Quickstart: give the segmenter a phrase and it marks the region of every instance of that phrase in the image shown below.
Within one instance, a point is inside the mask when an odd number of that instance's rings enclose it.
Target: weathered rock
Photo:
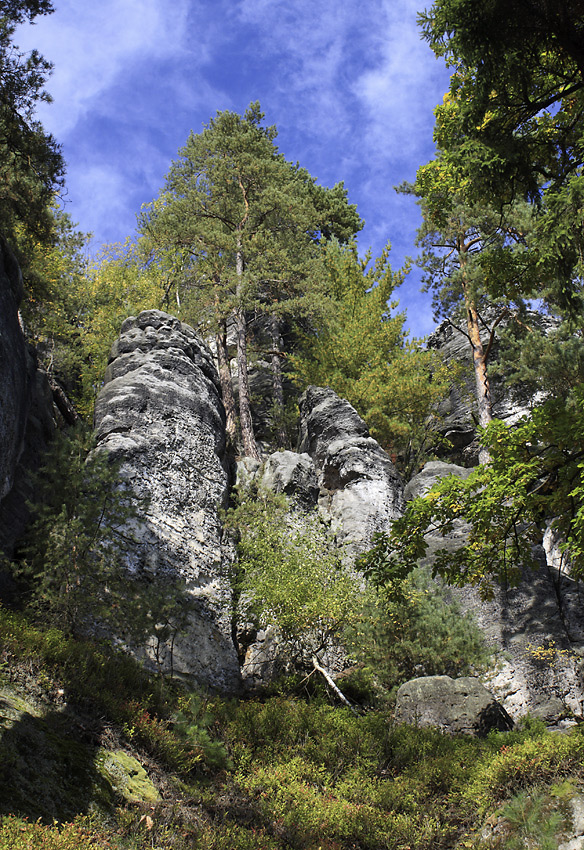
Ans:
[[[409,501],[415,498],[426,495],[441,479],[453,474],[464,481],[473,470],[443,461],[431,461],[426,463],[420,472],[413,476],[407,484],[404,490],[404,497],[405,501]]]
[[[447,364],[463,364],[462,382],[453,383],[447,397],[437,406],[440,423],[439,430],[446,440],[445,446],[437,451],[449,460],[467,466],[477,465],[479,446],[477,436],[476,391],[471,349],[466,336],[446,319],[428,338],[426,346],[437,351]],[[520,386],[508,387],[500,375],[494,376],[491,369],[490,381],[493,410],[493,416],[510,423],[527,413],[533,400],[530,393]],[[496,360],[498,343],[496,338],[490,358],[491,363]],[[545,320],[534,313],[529,324]],[[484,342],[488,341],[488,334],[485,329]]]
[[[149,499],[139,531],[139,542],[128,549],[127,566],[135,574],[162,583],[170,579],[184,583],[185,600],[195,608],[186,627],[177,635],[171,655],[167,645],[162,664],[205,685],[229,691],[239,688],[240,678],[236,652],[231,632],[233,604],[230,580],[230,551],[223,543],[219,508],[226,505],[232,476],[231,461],[226,449],[225,420],[218,377],[209,351],[193,329],[163,312],[152,310],[126,320],[113,350],[104,385],[96,401],[95,421],[97,446],[121,462],[121,475],[137,495]]]
[[[305,453],[300,454],[292,451],[278,451],[270,455],[265,462],[259,476],[259,482],[261,486],[276,493],[283,493],[302,506],[307,508],[315,506],[318,500],[319,492],[319,486],[315,467],[309,455]]]
[[[401,514],[403,503],[403,484],[390,458],[370,435],[365,423],[352,406],[329,388],[309,387],[299,401],[301,419],[299,452],[307,452],[316,466],[321,493],[318,504],[322,513],[329,518],[339,544],[344,545],[348,554],[356,555],[369,547],[374,533],[388,530],[390,523]]]
[[[236,485],[239,487],[248,487],[255,481],[262,466],[261,461],[248,457],[242,457],[237,461],[236,468]]]
[[[454,679],[447,676],[429,676],[415,679],[405,683],[399,688],[396,699],[395,718],[397,722],[424,727],[435,727],[448,734],[464,734],[478,736],[483,736],[493,729],[502,731],[512,729],[513,722],[507,713],[490,692],[475,677],[465,677]]]
[[[569,801],[571,820],[570,836],[563,841],[558,846],[558,850],[584,850],[584,795],[581,791],[579,793],[575,791]]]
[[[486,679],[489,688],[514,719],[529,713],[539,714],[541,706],[548,705],[544,713],[548,722],[554,722],[569,710],[581,717],[584,712],[584,690],[582,686],[582,658],[579,648],[584,642],[584,623],[578,586],[570,577],[547,565],[542,550],[535,548],[534,554],[538,559],[539,567],[526,573],[519,587],[495,588],[491,599],[483,599],[476,587],[453,588],[449,591],[465,613],[471,613],[497,657],[496,665]],[[421,472],[410,481],[406,488],[407,498],[425,494],[436,481],[451,474],[465,479],[471,471],[455,465],[439,462],[427,464]],[[425,538],[428,546],[425,564],[431,564],[438,549],[456,550],[465,543],[469,527],[461,520],[454,523],[452,531],[446,537],[429,533]]]

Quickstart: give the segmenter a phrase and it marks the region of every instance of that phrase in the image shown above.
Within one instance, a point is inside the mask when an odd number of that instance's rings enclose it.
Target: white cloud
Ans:
[[[38,19],[34,25],[21,27],[15,39],[22,49],[36,48],[56,66],[48,86],[55,102],[49,108],[39,108],[39,117],[50,130],[57,129],[61,138],[74,127],[81,117],[90,110],[95,99],[136,63],[174,55],[183,51],[187,29],[188,0],[173,0],[172,5],[160,0],[101,0],[95,3],[80,3],[76,0],[61,0],[54,14]]]
[[[416,21],[417,0],[407,0],[399,4],[384,0],[382,12],[378,20],[377,61],[374,66],[367,69],[354,81],[353,90],[362,107],[367,125],[366,137],[368,154],[378,160],[396,161],[422,156],[419,165],[429,157],[432,147],[433,108],[440,101],[448,83],[448,76],[443,62],[438,62],[426,43],[421,40]]]

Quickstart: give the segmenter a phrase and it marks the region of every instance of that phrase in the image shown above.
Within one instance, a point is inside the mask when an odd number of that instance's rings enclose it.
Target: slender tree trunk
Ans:
[[[247,360],[247,324],[244,310],[241,302],[244,267],[244,262],[240,238],[238,234],[238,242],[236,256],[236,264],[238,305],[234,312],[236,328],[238,377],[239,391],[239,403],[240,423],[244,455],[259,460],[260,456],[255,437],[251,413],[250,395]]]
[[[260,456],[255,437],[251,413],[250,396],[247,361],[247,325],[244,311],[238,308],[235,312],[237,347],[238,381],[239,387],[239,405],[240,423],[244,455],[259,460]]]
[[[231,373],[227,351],[227,339],[226,322],[223,320],[221,328],[216,334],[216,341],[218,364],[220,381],[222,390],[223,402],[226,414],[226,434],[234,447],[237,443],[237,422],[235,400],[231,377]]]
[[[333,690],[339,698],[351,711],[354,715],[358,716],[357,712],[346,697],[338,687],[330,675],[319,663],[315,655],[312,658],[312,663],[315,670],[321,674],[327,683]]]
[[[490,385],[487,367],[487,355],[480,336],[480,324],[476,304],[469,291],[467,285],[463,284],[466,312],[467,332],[471,344],[475,381],[478,416],[479,426],[486,427],[493,419]],[[487,449],[481,445],[479,451],[479,464],[489,463],[491,456]]]
[[[288,439],[284,424],[284,395],[281,364],[279,323],[277,316],[271,315],[269,318],[269,325],[272,351],[271,356],[271,361],[274,407],[275,431],[275,436],[278,448],[286,448],[288,444]]]

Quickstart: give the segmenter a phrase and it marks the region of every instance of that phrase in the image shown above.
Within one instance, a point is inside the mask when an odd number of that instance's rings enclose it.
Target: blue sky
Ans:
[[[358,240],[361,252],[371,245],[375,256],[390,239],[394,269],[415,252],[414,241],[420,217],[414,199],[396,194],[394,186],[415,176],[416,168],[433,156],[433,109],[448,88],[448,71],[419,37],[415,14],[424,7],[424,0],[170,0],[101,0],[85,4],[76,0],[55,0],[55,13],[19,30],[15,40],[23,50],[35,47],[55,66],[47,87],[55,102],[40,107],[38,117],[61,143],[67,164],[66,210],[82,230],[94,233],[93,252],[104,242],[119,242],[135,232],[136,213],[159,193],[170,163],[192,129],[197,133],[215,112],[227,109],[242,113],[250,102],[259,99],[268,123],[278,127],[277,145],[288,160],[297,161],[326,186],[343,180],[366,225]],[[413,273],[397,293],[413,333],[420,335],[433,330],[429,298],[419,293],[419,273]]]

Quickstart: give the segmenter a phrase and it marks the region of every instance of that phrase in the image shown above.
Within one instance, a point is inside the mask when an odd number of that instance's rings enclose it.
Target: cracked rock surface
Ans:
[[[401,515],[403,506],[403,485],[400,477],[388,455],[370,435],[365,422],[348,402],[342,399],[331,389],[311,386],[306,390],[299,403],[301,419],[299,452],[307,453],[315,464],[320,488],[319,507],[322,513],[329,518],[339,544],[344,546],[349,556],[357,555],[369,548],[374,534],[388,530],[391,522]]]
[[[176,581],[184,588],[184,601],[192,609],[187,626],[179,631],[170,651],[170,643],[162,648],[164,665],[207,686],[227,691],[238,690],[240,678],[238,661],[231,633],[232,592],[229,578],[231,559],[229,546],[224,545],[219,510],[226,505],[232,474],[230,458],[226,448],[225,419],[218,378],[209,350],[191,327],[162,312],[150,309],[126,320],[113,347],[103,387],[96,402],[95,419],[97,446],[121,462],[121,475],[137,496],[147,500],[139,527],[130,530],[136,541],[128,550],[127,569],[150,583]]]

